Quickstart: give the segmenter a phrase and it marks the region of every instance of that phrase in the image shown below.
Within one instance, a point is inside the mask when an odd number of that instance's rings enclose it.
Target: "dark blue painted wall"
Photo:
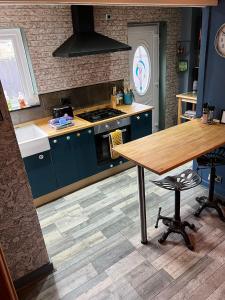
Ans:
[[[202,105],[205,101],[216,107],[215,117],[219,118],[221,109],[225,109],[225,58],[220,57],[217,53],[214,46],[214,42],[216,34],[221,25],[225,22],[225,0],[221,0],[218,7],[207,8],[203,9],[202,30],[202,40],[200,58],[200,70],[198,88],[198,94],[197,115],[201,116],[202,109]],[[222,184],[216,184],[216,192],[221,195],[225,196],[225,166],[217,168],[217,175],[222,176],[223,180]],[[204,184],[207,184],[208,180],[208,171],[204,171],[202,174]]]
[[[220,2],[218,7],[208,8],[203,9],[202,41],[200,67],[199,89],[198,94],[198,113],[201,113],[202,105],[203,102],[207,102],[211,104],[216,106],[215,117],[219,118],[220,112],[221,109],[225,109],[225,59],[218,55],[215,49],[214,44],[215,37],[217,32],[221,25],[225,23],[225,1],[220,1]]]
[[[193,79],[193,69],[198,66],[197,60],[198,46],[198,36],[201,17],[201,8],[182,8],[181,13],[182,13],[181,32],[181,36],[180,40],[188,42],[189,43],[184,44],[186,48],[186,52],[187,52],[186,56],[181,58],[188,60],[188,70],[183,73],[178,73],[179,85],[179,93],[183,93],[187,92],[192,91],[194,77]]]

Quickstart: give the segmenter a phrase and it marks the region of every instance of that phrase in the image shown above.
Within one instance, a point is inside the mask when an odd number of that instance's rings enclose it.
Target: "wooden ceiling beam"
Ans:
[[[160,7],[158,6],[165,7],[198,7],[213,6],[217,6],[218,4],[218,0],[154,0],[99,0],[38,0],[40,1],[34,0],[0,0],[0,5],[3,4],[20,5],[27,4],[31,5],[32,4],[67,4],[71,5],[71,4],[94,5],[105,5],[109,6],[111,5],[132,6],[155,6]]]

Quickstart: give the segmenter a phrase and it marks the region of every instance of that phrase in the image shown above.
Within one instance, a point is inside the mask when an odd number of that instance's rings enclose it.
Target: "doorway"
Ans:
[[[158,131],[159,127],[159,27],[156,23],[151,25],[128,26],[128,44],[132,47],[129,56],[130,83],[133,89],[135,97],[135,101],[139,103],[154,106],[152,126],[153,132]]]

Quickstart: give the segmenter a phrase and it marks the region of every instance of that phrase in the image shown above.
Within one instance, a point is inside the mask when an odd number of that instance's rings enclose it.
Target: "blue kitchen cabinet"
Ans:
[[[50,153],[50,151],[45,151],[45,152],[37,154],[24,158],[25,169],[26,169],[33,196],[33,198],[37,198],[41,196],[49,193],[57,189],[57,184],[54,172],[51,158]]]
[[[51,151],[52,159],[55,172],[58,184],[60,188],[97,173],[97,162],[93,128],[74,132],[70,134],[50,139]]]
[[[75,152],[74,154],[73,139],[73,135],[74,133],[70,134],[69,134],[53,138],[50,139],[51,153],[53,164],[54,169],[57,180],[58,186],[60,188],[73,183],[77,181],[80,177],[78,167],[78,163],[79,157],[76,157]]]
[[[73,134],[73,138],[72,140],[73,144],[74,158],[76,160],[76,164],[79,171],[79,179],[82,179],[95,174],[97,173],[97,158],[95,144],[94,132],[93,128],[89,128],[81,131],[78,131]]]
[[[126,162],[128,161],[125,158],[121,157],[118,158],[113,160],[113,159],[109,162],[107,162],[98,166],[98,172],[101,172],[111,168],[115,167],[119,165],[121,165]]]
[[[152,133],[152,112],[150,111],[148,111],[143,113],[135,115],[131,117],[131,140],[139,139],[140,138],[148,135]]]

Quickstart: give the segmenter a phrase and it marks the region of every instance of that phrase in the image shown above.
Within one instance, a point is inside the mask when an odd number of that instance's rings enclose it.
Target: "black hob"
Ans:
[[[119,110],[110,108],[103,108],[105,109],[101,109],[88,112],[76,115],[78,116],[78,117],[86,120],[93,123],[94,122],[100,121],[106,119],[112,118],[117,116],[125,114],[125,113]]]

